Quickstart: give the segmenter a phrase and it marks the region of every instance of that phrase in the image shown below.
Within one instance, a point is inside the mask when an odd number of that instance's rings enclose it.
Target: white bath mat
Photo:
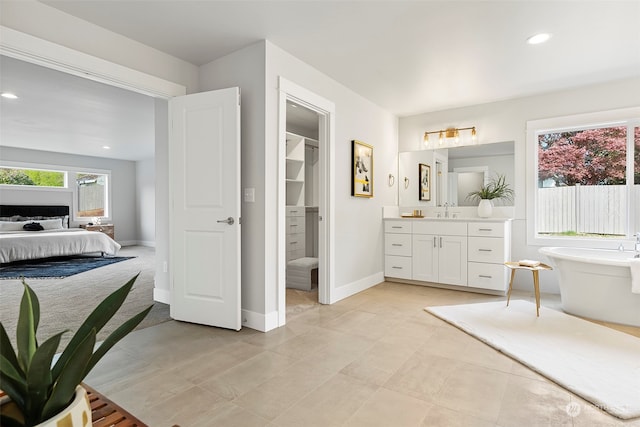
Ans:
[[[425,310],[460,328],[464,331],[517,360],[611,414],[622,419],[640,417],[640,339],[548,308],[540,307],[540,317],[536,317],[535,305],[526,301],[512,300],[507,308],[505,301],[450,306],[428,307]]]

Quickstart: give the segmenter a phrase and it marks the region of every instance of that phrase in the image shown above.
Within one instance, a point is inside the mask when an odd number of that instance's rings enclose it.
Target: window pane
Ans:
[[[100,174],[80,173],[76,173],[76,182],[78,190],[78,211],[77,216],[82,217],[101,217],[106,216],[105,208],[106,202],[106,187],[107,175]]]
[[[42,170],[15,168],[0,167],[0,184],[15,185],[41,186],[46,187],[64,187],[65,179],[65,172]]]
[[[538,187],[537,230],[538,234],[561,236],[596,237],[618,237],[626,235],[627,208],[626,177],[626,126],[538,134]]]

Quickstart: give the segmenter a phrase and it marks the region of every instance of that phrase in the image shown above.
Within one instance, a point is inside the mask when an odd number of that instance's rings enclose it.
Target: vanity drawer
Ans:
[[[503,291],[507,290],[508,283],[507,280],[507,268],[502,264],[492,264],[469,262],[468,265],[468,286],[471,287]]]
[[[468,261],[475,262],[498,263],[502,264],[505,260],[505,243],[504,239],[500,238],[476,237],[468,237]]]
[[[298,233],[305,233],[305,226],[306,222],[304,216],[299,217],[295,216],[293,217],[286,217],[286,230],[287,234]]]
[[[468,226],[468,236],[489,237],[504,237],[505,233],[505,226],[503,222],[497,223],[491,223],[471,222]]]
[[[286,235],[287,251],[305,249],[305,242],[306,237],[305,233],[292,233]]]
[[[412,236],[409,234],[405,234],[385,233],[385,255],[412,256]]]
[[[467,222],[434,220],[436,221],[420,221],[413,224],[413,233],[416,234],[443,235],[458,236],[467,236]]]
[[[297,206],[293,207],[291,206],[287,206],[286,209],[286,216],[289,217],[304,217],[305,215],[305,207],[301,206]]]
[[[391,220],[391,221],[387,220],[384,224],[385,224],[385,233],[400,233],[407,234],[412,232],[412,224],[408,221],[395,221]]]
[[[396,256],[390,255],[385,255],[385,276],[406,279],[411,279],[412,277],[411,269],[412,259],[411,257]]]

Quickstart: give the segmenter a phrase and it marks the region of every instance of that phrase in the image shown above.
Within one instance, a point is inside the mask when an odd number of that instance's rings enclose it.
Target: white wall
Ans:
[[[220,89],[238,86],[241,90],[241,188],[255,188],[255,202],[251,203],[242,202],[241,208],[242,226],[241,250],[242,264],[242,301],[241,305],[243,310],[261,315],[265,315],[265,230],[276,225],[266,223],[264,209],[266,196],[265,191],[265,86],[264,82],[265,64],[265,54],[264,41],[242,49],[201,67],[201,76],[199,84],[202,91]]]
[[[145,160],[136,162],[136,209],[137,213],[136,217],[137,239],[140,244],[147,246],[155,246],[155,214],[156,210],[155,201],[155,158]]]
[[[36,163],[37,164],[92,168],[111,171],[112,199],[112,209],[111,220],[115,227],[115,236],[117,241],[122,244],[134,244],[138,241],[136,207],[136,177],[135,162],[102,158],[33,150],[29,150],[11,147],[1,147],[0,156],[4,161]],[[43,204],[54,203],[69,204],[72,200],[72,192],[44,191],[0,188],[0,198],[3,204]],[[72,222],[71,226],[78,226]]]
[[[155,155],[155,250],[156,270],[154,284],[154,300],[168,304],[170,300],[170,289],[169,272],[164,270],[164,265],[168,266],[169,254],[169,197],[168,190],[169,186],[168,165],[168,104],[167,100],[156,99],[154,103],[155,113]]]
[[[394,171],[397,160],[397,118],[270,43],[262,41],[201,67],[200,89],[204,91],[234,86],[241,87],[242,188],[252,187],[256,189],[255,203],[242,203],[242,309],[260,316],[270,316],[277,310],[277,232],[278,110],[278,76],[282,76],[336,104],[336,156],[334,160],[336,173],[336,188],[330,189],[335,193],[336,207],[336,285],[342,289],[343,297],[349,294],[349,286],[376,277],[382,277],[383,263],[383,248],[381,206],[395,203],[397,190],[386,185],[386,175]],[[358,139],[374,146],[374,199],[357,199],[350,196],[350,163],[352,139]]]
[[[397,141],[398,123],[396,117],[271,43],[267,41],[266,108],[266,194],[265,217],[274,224],[277,218],[278,112],[278,76],[282,77],[334,103],[336,108],[335,157],[331,159],[335,172],[335,187],[330,189],[334,196],[335,204],[335,265],[336,293],[341,299],[365,287],[375,285],[383,276],[383,241],[382,206],[397,203],[397,187],[388,187],[387,174],[397,172]],[[374,146],[374,197],[370,199],[351,197],[351,142],[354,138]],[[276,228],[270,228],[266,239],[267,291],[267,313],[276,309]]]
[[[551,93],[468,107],[428,113],[401,118],[399,122],[399,146],[401,151],[415,150],[419,148],[425,130],[452,127],[476,126],[478,130],[478,143],[485,143],[515,140],[515,219],[513,223],[512,259],[534,258],[539,260],[538,246],[528,245],[526,241],[526,202],[528,189],[525,185],[526,174],[530,170],[526,160],[526,138],[525,129],[527,121],[569,115],[610,110],[638,106],[640,98],[640,78],[634,78]],[[544,272],[540,278],[542,292],[560,293],[555,272]],[[531,285],[529,278],[523,277],[519,282],[516,276],[516,287],[529,290]]]
[[[73,16],[39,2],[31,0],[22,0],[18,1],[0,1],[0,24],[9,28],[88,54],[185,86],[188,93],[197,92],[198,67],[192,64]]]

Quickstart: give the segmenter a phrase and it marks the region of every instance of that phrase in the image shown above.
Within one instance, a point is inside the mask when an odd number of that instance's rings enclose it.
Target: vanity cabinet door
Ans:
[[[412,247],[413,251],[412,260],[412,279],[416,280],[432,282],[438,282],[438,237],[434,235],[414,234]]]
[[[441,236],[439,244],[439,258],[438,262],[439,266],[439,283],[463,286],[467,285],[467,236]]]

